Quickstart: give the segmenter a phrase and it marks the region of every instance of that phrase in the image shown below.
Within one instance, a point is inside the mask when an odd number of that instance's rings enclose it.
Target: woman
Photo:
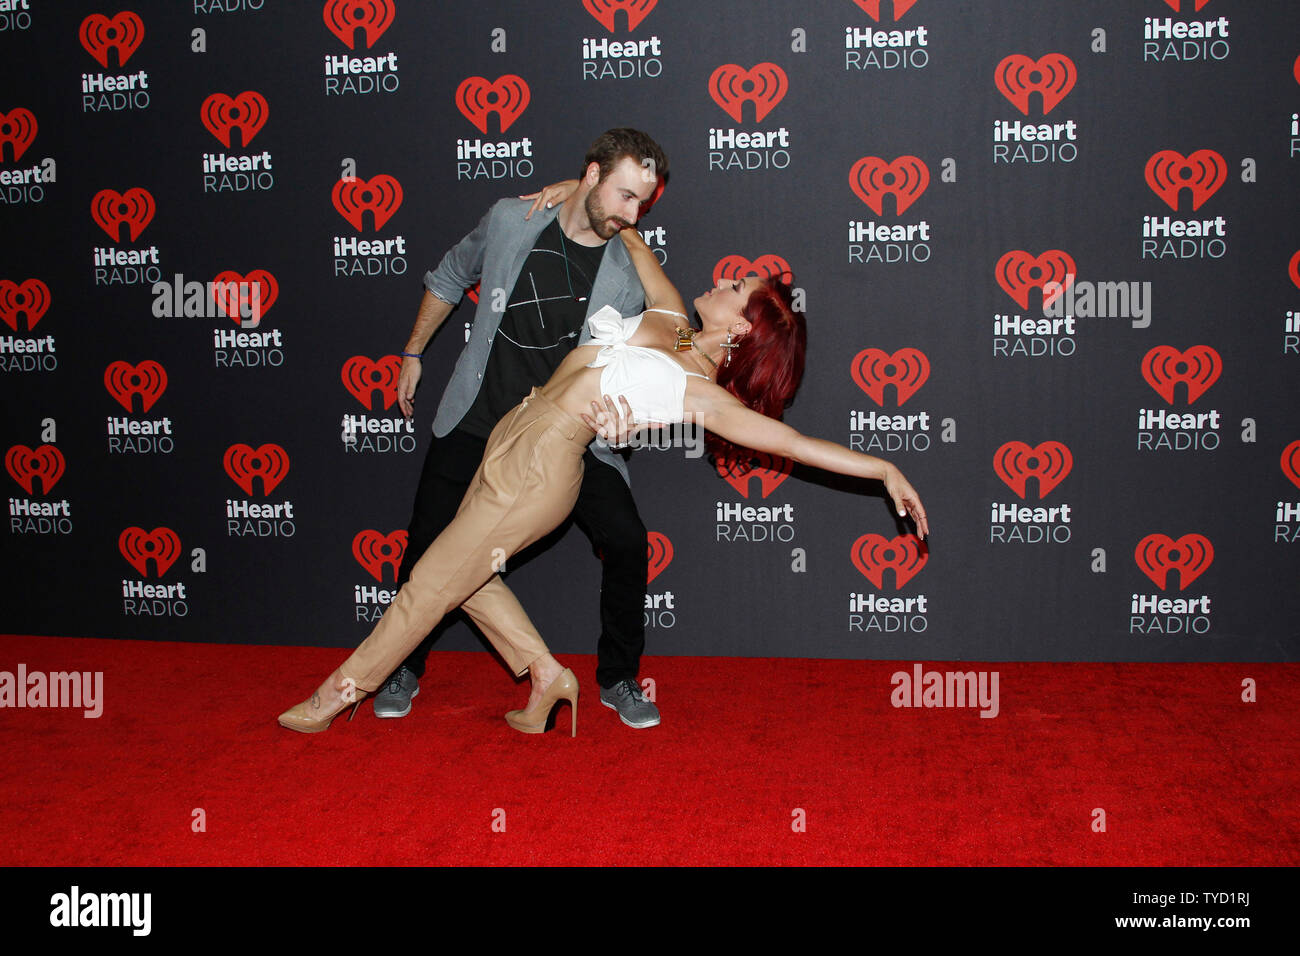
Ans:
[[[505,559],[553,530],[572,510],[582,476],[582,453],[598,432],[606,437],[621,430],[596,400],[619,394],[634,421],[670,423],[689,419],[708,430],[710,447],[722,463],[744,467],[753,449],[842,474],[882,480],[900,516],[911,515],[922,538],[930,531],[919,497],[893,464],[808,436],[776,420],[790,402],[802,376],[806,336],[804,317],[791,308],[790,287],[777,279],[750,278],[723,281],[693,301],[703,328],[689,329],[683,301],[634,227],[621,232],[645,290],[647,311],[627,320],[608,307],[591,316],[592,343],[574,349],[543,388],[537,388],[499,423],[489,439],[484,459],[453,523],[429,547],[373,632],[309,699],[279,717],[282,726],[303,732],[325,731],[336,714],[374,690],[448,610],[462,606],[518,676],[529,672],[533,686],[526,708],[505,714],[508,724],[524,733],[542,733],[554,703],[567,698],[572,708],[571,733],[576,735],[577,680],[552,655],[496,571]]]

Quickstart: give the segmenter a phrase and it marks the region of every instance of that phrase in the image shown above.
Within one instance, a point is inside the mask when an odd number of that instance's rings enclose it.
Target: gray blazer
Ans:
[[[432,294],[453,305],[458,304],[465,290],[479,280],[481,291],[468,342],[459,357],[438,408],[432,429],[441,438],[454,429],[469,411],[479,391],[491,346],[502,316],[492,309],[493,289],[512,290],[538,235],[557,215],[560,207],[548,210],[539,209],[530,220],[523,219],[531,201],[504,198],[491,207],[474,230],[447,252],[435,270],[425,274],[424,287]],[[605,305],[611,305],[627,317],[644,309],[644,291],[623,242],[611,240],[606,246],[588,304],[587,317]],[[625,481],[630,481],[624,460],[599,442],[591,447],[598,459],[616,468]],[[578,344],[586,344],[591,336],[585,324]]]

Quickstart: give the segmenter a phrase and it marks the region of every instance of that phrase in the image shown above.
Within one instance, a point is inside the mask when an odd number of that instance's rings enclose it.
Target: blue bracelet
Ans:
[[[398,353],[404,357],[408,357],[420,359],[422,360],[422,355],[419,353],[412,353],[404,351]]]

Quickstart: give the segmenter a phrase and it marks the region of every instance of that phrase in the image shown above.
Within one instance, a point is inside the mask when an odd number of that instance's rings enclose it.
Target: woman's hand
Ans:
[[[893,501],[896,512],[900,517],[910,516],[917,526],[919,538],[924,539],[929,535],[928,520],[919,496],[897,467],[892,465],[887,465],[887,472],[882,480]]]
[[[533,199],[534,203],[525,215],[525,220],[531,219],[532,214],[544,205],[548,209],[559,203],[563,203],[578,189],[579,181],[575,179],[570,179],[552,184],[535,193],[520,196],[521,199]]]
[[[637,227],[633,226],[629,227],[625,227],[619,230],[619,235],[626,245],[630,252],[639,249],[649,250],[648,245]]]
[[[581,418],[603,440],[612,448],[626,447],[633,433],[646,428],[662,428],[664,423],[636,423],[629,404],[624,396],[620,395],[618,400],[622,408],[617,407],[610,396],[603,396],[605,405],[602,407],[598,402],[592,401],[592,415],[582,414]]]

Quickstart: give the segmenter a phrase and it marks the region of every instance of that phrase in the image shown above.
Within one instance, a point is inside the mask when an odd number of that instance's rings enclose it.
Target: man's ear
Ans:
[[[589,163],[585,171],[583,181],[589,187],[593,188],[600,182],[600,164],[594,161]]]

